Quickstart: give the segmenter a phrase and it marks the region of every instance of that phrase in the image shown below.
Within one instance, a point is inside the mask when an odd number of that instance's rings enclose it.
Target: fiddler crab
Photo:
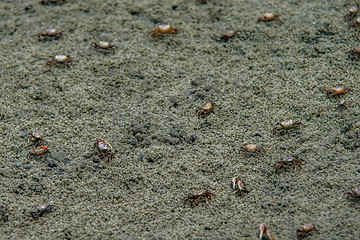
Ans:
[[[349,89],[342,86],[338,86],[336,87],[335,87],[329,90],[327,90],[327,95],[328,97],[344,94],[349,92],[350,91]]]
[[[240,152],[248,153],[249,154],[253,154],[257,153],[262,152],[266,154],[266,152],[264,148],[255,144],[248,144],[246,145],[240,149]]]
[[[262,16],[258,17],[257,23],[264,22],[277,21],[282,22],[279,17],[281,16],[279,15],[278,15],[271,13],[266,13]]]
[[[360,199],[360,188],[355,188],[351,189],[351,191],[344,194],[347,195],[349,197],[356,199]]]
[[[42,155],[48,151],[48,147],[46,146],[40,146],[40,147],[33,149],[31,153],[30,151],[27,156],[29,158],[31,156],[38,156]]]
[[[97,156],[101,159],[107,157],[108,160],[106,161],[110,162],[114,157],[113,153],[110,151],[112,151],[112,147],[109,143],[104,140],[100,138],[98,138],[94,144],[94,150],[97,154]]]
[[[208,115],[212,112],[216,105],[214,102],[209,102],[205,104],[197,113],[199,120],[202,117],[204,117]]]
[[[345,100],[341,100],[338,104],[337,108],[341,110],[348,109],[348,107]]]
[[[354,22],[349,23],[349,29],[354,28],[356,29],[360,27],[360,17],[359,17],[357,18],[353,21]]]
[[[52,211],[52,210],[54,206],[55,205],[48,204],[50,205],[42,204],[38,207],[38,208],[36,212],[32,212],[31,215],[34,219],[35,220],[39,217],[43,215],[44,213]]]
[[[306,223],[302,225],[300,229],[297,230],[297,238],[300,240],[304,239],[306,237],[311,234],[312,230],[313,231],[317,232],[317,229],[310,223]]]
[[[228,31],[221,36],[220,39],[221,41],[226,42],[230,39],[236,36],[237,32],[237,31],[230,30]]]
[[[178,33],[179,31],[178,29],[174,28],[169,25],[160,25],[150,32],[150,35],[155,38],[160,36],[164,34],[170,34],[174,35]]]
[[[347,14],[344,16],[345,20],[351,21],[349,20],[351,20],[356,16],[358,11],[359,3],[360,2],[356,1],[357,6],[354,5],[350,6],[350,7]]]
[[[275,169],[276,168],[275,172],[278,173],[279,169],[284,168],[288,165],[292,165],[294,168],[295,171],[297,168],[301,170],[302,169],[301,164],[302,166],[302,161],[298,159],[296,159],[292,157],[288,157],[283,160],[279,161],[274,164]]]
[[[116,46],[111,45],[109,42],[105,41],[98,41],[100,42],[93,43],[93,45],[92,46],[97,49],[110,52],[110,51],[114,51],[115,47]]]
[[[350,59],[354,60],[359,59],[360,55],[360,46],[358,46],[354,48],[348,52],[349,56]]]
[[[265,223],[261,223],[259,226],[259,240],[273,240],[275,239],[271,232],[268,228]]]
[[[273,129],[273,134],[279,133],[283,133],[283,132],[291,129],[295,129],[300,128],[301,124],[302,125],[304,124],[301,122],[296,122],[290,119],[286,120],[285,120],[279,123],[281,125]]]
[[[38,35],[38,40],[41,41],[55,39],[61,38],[59,37],[63,36],[63,32],[58,30],[54,28],[50,28],[45,31],[46,32],[40,33]]]
[[[191,205],[192,207],[195,202],[196,200],[200,205],[201,201],[205,200],[206,201],[207,199],[211,200],[211,196],[216,197],[216,195],[210,192],[206,191],[199,191],[192,194],[188,194],[188,196],[184,198],[184,203],[190,201],[191,203]]]
[[[39,133],[34,131],[35,132],[32,132],[29,134],[28,143],[31,143],[30,146],[33,145],[37,146],[43,142],[43,138],[42,137]]]
[[[248,193],[249,191],[245,189],[243,182],[238,178],[236,177],[235,176],[232,180],[232,187],[234,191],[234,193],[239,194],[237,195],[242,196]]]
[[[56,55],[55,57],[47,62],[46,65],[50,66],[55,65],[64,65],[68,67],[72,64],[73,60],[71,57],[68,57],[64,55]]]

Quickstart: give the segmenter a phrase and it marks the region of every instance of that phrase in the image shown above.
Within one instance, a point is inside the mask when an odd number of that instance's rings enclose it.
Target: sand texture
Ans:
[[[349,52],[359,45],[360,28],[349,28],[349,21],[343,18],[354,1],[300,0],[263,1],[257,0],[183,0],[135,1],[113,0],[68,0],[62,4],[41,5],[39,0],[1,0],[0,5],[0,137],[0,239],[256,239],[260,222],[266,223],[276,239],[297,239],[296,230],[308,221],[318,229],[305,239],[360,239],[360,201],[345,194],[353,188],[360,187],[359,149],[360,145],[359,60],[349,58]],[[40,156],[28,155],[36,145],[27,139],[32,131],[40,132],[49,151]],[[114,159],[99,158],[93,148],[97,137],[111,143]],[[169,24],[179,30],[178,34],[151,37],[149,33],[160,24]],[[302,162],[301,169],[295,169],[290,165],[275,172],[274,164],[287,157],[294,157]],[[200,203],[183,200],[187,195],[202,190],[217,195]],[[57,39],[38,41],[38,34],[52,27],[62,30],[63,35]],[[233,191],[230,180],[237,176],[243,181],[248,193],[238,197]],[[304,124],[295,129],[272,131],[286,118]],[[73,63],[45,65],[49,60],[60,53],[71,57]],[[258,23],[257,18],[267,12],[280,14],[280,21]],[[327,97],[327,90],[339,85],[349,88],[350,93]],[[54,208],[34,220],[31,215],[42,204],[52,204]],[[206,102],[217,104],[210,114],[198,117],[197,113]],[[265,149],[252,155],[240,150],[251,142]],[[95,49],[93,43],[106,40],[115,46],[113,51]],[[226,42],[219,38],[230,29],[238,33]],[[338,105],[344,99],[348,109]]]

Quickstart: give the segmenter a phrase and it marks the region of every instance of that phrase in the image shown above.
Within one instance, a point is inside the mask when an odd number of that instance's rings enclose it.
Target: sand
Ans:
[[[266,223],[276,239],[296,239],[296,231],[306,222],[312,223],[319,230],[305,239],[360,239],[359,202],[345,194],[355,187],[360,187],[359,150],[359,61],[350,59],[348,52],[359,45],[359,29],[349,27],[344,17],[353,1],[299,0],[283,1],[203,1],[197,0],[175,1],[89,1],[68,0],[63,4],[41,5],[38,0],[0,1],[0,44],[2,59],[0,66],[1,103],[0,116],[1,137],[0,154],[0,225],[1,239],[256,239],[260,222]],[[26,157],[35,146],[29,146],[28,137],[32,130],[41,133],[49,151],[43,155]],[[115,158],[111,162],[98,158],[93,149],[96,138],[102,138],[112,145]],[[208,191],[217,196],[192,206],[183,200],[187,195],[201,190]],[[168,24],[180,30],[178,34],[152,38],[148,33],[161,24]],[[293,157],[302,161],[302,169],[295,170],[290,166],[275,172],[274,164],[287,157]],[[62,30],[64,35],[52,41],[38,41],[37,34],[51,27]],[[285,118],[304,123],[300,128],[272,133]],[[240,177],[249,193],[240,197],[234,193],[231,184],[232,177]],[[69,67],[60,64],[46,65],[57,54],[69,55],[73,61]],[[348,87],[351,91],[344,95],[328,97],[326,91],[338,85]],[[197,112],[207,101],[217,104],[212,113],[198,119]],[[280,15],[280,21],[258,23],[257,18],[268,11]],[[101,51],[92,47],[93,42],[110,41],[115,47],[113,52]],[[249,143],[257,144],[266,150],[251,155],[240,151]],[[31,215],[42,204],[52,204],[54,208],[34,220]],[[226,42],[218,41],[227,30],[237,30],[237,35]],[[347,109],[337,107],[341,100],[346,100]]]

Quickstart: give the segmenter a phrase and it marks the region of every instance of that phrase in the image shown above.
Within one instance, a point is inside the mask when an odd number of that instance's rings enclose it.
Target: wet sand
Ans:
[[[257,239],[259,223],[265,222],[276,239],[296,239],[296,230],[309,221],[319,229],[306,239],[360,239],[359,202],[344,195],[355,187],[360,187],[359,150],[359,61],[349,59],[348,52],[359,45],[359,29],[350,29],[344,17],[353,1],[211,1],[136,1],[88,1],[68,0],[63,4],[40,5],[39,1],[14,0],[0,2],[0,37],[2,60],[0,64],[1,105],[0,114],[1,137],[0,156],[0,239]],[[26,156],[35,146],[29,146],[27,134],[33,130],[42,134],[50,151],[40,156]],[[109,162],[96,156],[92,147],[97,138],[102,138],[112,145],[115,158]],[[183,201],[186,196],[200,190],[209,191],[217,196],[194,206]],[[152,38],[148,33],[160,24],[168,24],[179,29],[179,34]],[[290,166],[275,172],[274,164],[287,157],[293,157],[302,161],[302,170],[295,170]],[[37,34],[51,27],[62,30],[64,35],[54,41],[38,41]],[[273,130],[284,119],[292,119],[303,124],[300,128],[273,134]],[[231,184],[232,177],[240,177],[249,193],[241,197],[234,193]],[[70,67],[61,64],[45,65],[57,54],[64,54],[74,59]],[[30,215],[42,203],[54,205],[53,209],[34,220]],[[328,97],[326,91],[338,85],[348,87],[351,91],[344,95]],[[113,52],[101,51],[92,47],[93,42],[108,41],[116,47]],[[197,112],[208,101],[217,105],[209,115],[198,119]],[[248,143],[256,143],[266,150],[253,154],[240,151]],[[256,22],[266,12],[279,13],[281,21]],[[236,30],[238,34],[225,43],[219,40],[227,30]],[[337,107],[341,100],[346,100],[347,109]]]

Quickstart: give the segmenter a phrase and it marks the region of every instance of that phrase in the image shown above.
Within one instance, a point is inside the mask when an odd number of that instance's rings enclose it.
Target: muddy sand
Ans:
[[[41,5],[39,0],[2,0],[0,4],[0,53],[2,57],[0,65],[1,104],[0,115],[1,140],[0,151],[0,239],[257,239],[259,224],[265,222],[276,239],[297,239],[296,230],[308,221],[318,229],[305,239],[360,239],[360,202],[346,194],[353,188],[360,187],[359,148],[359,113],[360,64],[356,54],[349,59],[349,52],[359,45],[360,28],[348,28],[356,17],[349,21],[344,18],[354,1],[299,0],[265,1],[220,1],[208,0],[162,1],[68,0],[62,4]],[[27,139],[32,131],[40,132],[48,151],[42,155],[28,155],[36,145]],[[114,159],[108,161],[92,149],[98,137],[111,144]],[[167,34],[154,38],[148,33],[161,24],[169,24],[180,31],[176,35]],[[63,35],[56,39],[38,40],[38,34],[52,27],[62,31]],[[233,177],[240,177],[248,192],[238,197],[230,185]],[[301,161],[301,169],[288,165],[276,172],[275,163],[288,157]],[[184,201],[185,196],[201,190],[210,192],[217,196],[193,201]],[[45,64],[60,53],[72,58],[72,64]],[[272,132],[287,118],[299,123],[297,128]],[[327,97],[327,90],[339,85],[349,88],[349,93]],[[30,215],[42,204],[54,205],[51,211],[43,213],[34,220]],[[197,113],[207,101],[217,104],[212,112],[198,117]],[[93,42],[109,41],[115,48],[111,51],[93,48]],[[265,150],[252,154],[241,151],[245,144],[256,144]],[[258,23],[258,18],[267,12],[280,15],[278,20]],[[229,41],[221,41],[220,37],[229,30],[238,31]],[[347,108],[338,105],[344,100]]]

